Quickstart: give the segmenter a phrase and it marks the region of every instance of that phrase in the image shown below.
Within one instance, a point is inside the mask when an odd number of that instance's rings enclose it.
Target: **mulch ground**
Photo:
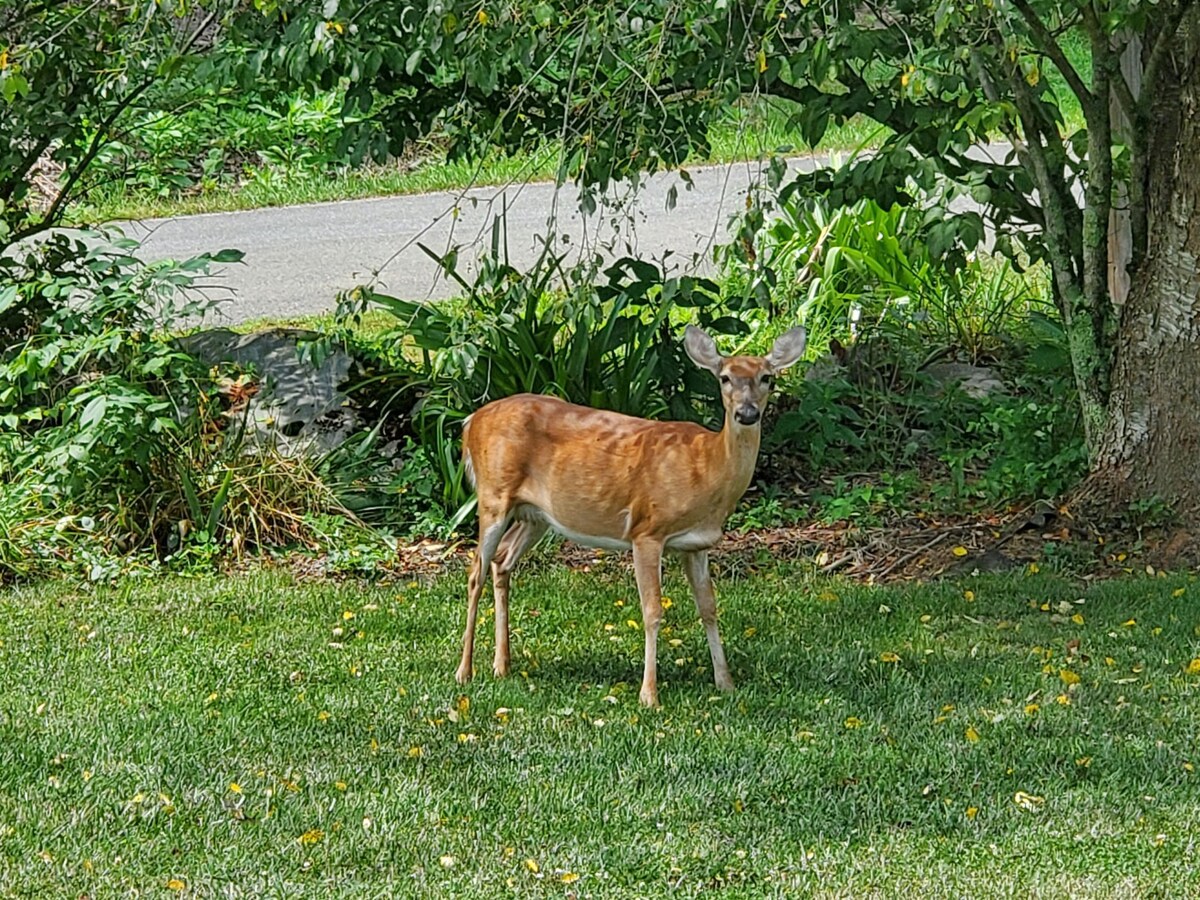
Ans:
[[[805,565],[814,571],[868,583],[930,580],[1012,570],[1050,562],[1069,572],[1088,579],[1119,576],[1135,572],[1186,569],[1200,566],[1200,542],[1179,527],[1143,531],[1102,530],[1073,516],[1070,508],[1042,505],[981,517],[937,518],[921,514],[870,526],[847,523],[766,528],[727,534],[710,555],[718,574],[750,574],[784,562]],[[465,567],[473,550],[473,541],[420,540],[398,546],[394,564],[385,567],[382,576],[397,579],[430,578]],[[561,563],[578,570],[614,565],[631,567],[629,554],[600,551],[564,542],[554,552]],[[321,557],[293,557],[289,565],[300,577],[327,577]]]

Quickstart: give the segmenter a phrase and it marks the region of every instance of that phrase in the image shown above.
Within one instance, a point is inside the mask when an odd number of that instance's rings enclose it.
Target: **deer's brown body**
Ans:
[[[464,432],[464,458],[479,495],[480,540],[469,578],[468,616],[458,680],[464,683],[472,674],[473,641],[478,602],[489,567],[494,582],[496,641],[494,672],[503,676],[508,670],[508,597],[510,577],[518,559],[549,527],[582,544],[613,549],[632,549],[646,636],[646,655],[641,700],[650,706],[657,703],[655,660],[657,632],[661,616],[661,556],[665,550],[680,553],[708,638],[718,688],[733,688],[716,625],[715,601],[708,570],[707,550],[720,540],[724,522],[751,482],[760,442],[760,418],[776,372],[795,361],[803,350],[803,330],[788,332],[768,357],[721,357],[710,339],[697,329],[688,329],[688,355],[720,377],[727,422],[720,433],[690,423],[652,421],[574,405],[555,398],[525,393],[493,402],[471,415]]]

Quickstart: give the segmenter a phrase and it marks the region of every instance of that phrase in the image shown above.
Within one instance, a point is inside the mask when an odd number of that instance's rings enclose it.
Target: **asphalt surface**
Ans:
[[[216,282],[231,297],[221,310],[233,322],[265,318],[288,318],[333,309],[338,292],[370,282],[383,292],[408,299],[442,298],[462,291],[456,283],[448,281],[421,245],[441,255],[457,246],[459,275],[471,282],[479,256],[491,249],[494,222],[506,222],[507,259],[519,270],[528,270],[542,253],[545,235],[556,235],[555,250],[573,261],[582,253],[600,253],[607,259],[630,255],[665,263],[676,271],[711,271],[712,248],[729,240],[729,219],[744,206],[748,186],[766,178],[763,163],[746,162],[689,169],[690,187],[675,170],[650,176],[636,192],[625,186],[611,193],[593,215],[582,215],[575,187],[538,183],[191,216],[120,223],[128,235],[141,240],[145,259],[186,258],[202,252],[233,248],[245,252],[243,263],[222,267]],[[976,147],[971,155],[1004,161],[1012,147],[1001,142]],[[826,156],[790,159],[791,171],[809,171],[830,161]],[[970,201],[960,201],[955,207],[974,207]]]
[[[478,256],[491,248],[493,224],[500,217],[507,225],[507,258],[517,269],[529,269],[542,251],[545,234],[557,234],[556,250],[577,259],[579,254],[601,252],[607,259],[632,253],[685,270],[706,270],[715,244],[727,241],[730,216],[744,205],[747,187],[761,176],[757,162],[690,169],[691,189],[676,172],[658,173],[637,191],[614,192],[592,216],[581,214],[575,187],[540,183],[191,216],[121,223],[125,233],[142,241],[141,255],[148,260],[188,257],[206,251],[236,248],[245,252],[243,263],[221,267],[217,285],[230,291],[231,301],[221,308],[231,321],[299,316],[333,309],[338,292],[371,281],[383,292],[410,299],[446,297],[461,290],[439,273],[439,266],[421,249],[421,243],[440,254],[458,245],[458,271],[470,282]],[[820,160],[792,160],[792,168],[812,169]],[[668,209],[668,194],[675,188],[675,207]]]

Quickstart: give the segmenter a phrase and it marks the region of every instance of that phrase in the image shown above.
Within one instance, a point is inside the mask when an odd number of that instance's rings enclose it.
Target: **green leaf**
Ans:
[[[100,422],[103,418],[107,410],[108,404],[108,397],[102,394],[93,398],[86,406],[80,416],[80,426],[84,429],[90,429]]]

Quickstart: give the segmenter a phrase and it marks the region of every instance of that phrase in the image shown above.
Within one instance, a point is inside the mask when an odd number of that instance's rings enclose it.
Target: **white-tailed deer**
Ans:
[[[714,433],[694,423],[653,421],[575,405],[547,396],[524,394],[494,401],[469,417],[464,432],[464,460],[478,493],[479,543],[469,573],[467,618],[457,682],[470,680],[478,603],[490,569],[495,601],[495,675],[509,673],[509,590],[511,574],[520,557],[551,527],[579,544],[632,551],[645,635],[644,673],[640,696],[643,705],[657,706],[656,654],[661,606],[661,559],[665,550],[680,554],[708,640],[717,688],[730,691],[733,686],[717,628],[716,605],[709,571],[708,550],[721,539],[724,523],[751,482],[760,443],[760,422],[777,373],[799,360],[806,342],[803,327],[780,335],[767,357],[722,357],[709,335],[689,325],[685,338],[685,351],[697,365],[714,373],[720,382],[725,418],[723,430]]]

